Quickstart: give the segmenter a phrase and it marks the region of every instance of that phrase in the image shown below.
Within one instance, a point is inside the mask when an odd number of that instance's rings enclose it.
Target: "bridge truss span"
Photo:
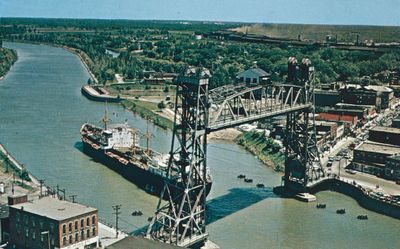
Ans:
[[[208,130],[210,132],[222,129],[273,117],[296,111],[308,109],[312,106],[311,101],[312,96],[308,96],[308,92],[301,86],[285,84],[274,84],[254,86],[247,86],[243,84],[232,84],[210,90],[209,98],[210,104]]]

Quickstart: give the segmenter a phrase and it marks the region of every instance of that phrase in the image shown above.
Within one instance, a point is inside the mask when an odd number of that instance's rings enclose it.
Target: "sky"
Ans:
[[[152,20],[192,20],[215,21],[254,22],[271,23],[295,23],[318,24],[348,24],[371,25],[387,25],[400,26],[400,0],[139,0],[9,0],[0,0],[0,17],[38,17],[61,18],[76,18]]]

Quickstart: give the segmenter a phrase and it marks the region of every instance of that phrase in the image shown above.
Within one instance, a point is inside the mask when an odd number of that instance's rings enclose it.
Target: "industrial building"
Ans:
[[[375,142],[389,144],[393,145],[400,146],[400,128],[387,127],[383,126],[377,126],[369,130],[369,140]]]
[[[336,90],[328,90],[316,89],[315,92],[315,104],[316,106],[325,107],[333,107],[338,103],[341,101],[340,93]]]
[[[388,157],[396,155],[400,155],[400,147],[386,144],[372,142],[368,141],[368,142],[363,143],[354,149],[352,167],[356,170],[367,173],[372,174],[379,176],[384,176],[385,172],[385,165]]]
[[[9,225],[10,237],[9,244],[14,248],[47,248],[80,249],[97,248],[99,239],[98,234],[98,210],[94,208],[85,206],[77,203],[72,203],[49,196],[34,200],[28,201],[26,196],[24,197],[9,197]]]
[[[365,86],[350,84],[340,89],[341,98],[341,102],[349,104],[362,105],[371,105],[376,106],[378,111],[391,107],[394,100],[394,94],[392,89],[388,87],[384,86],[379,86],[373,85]]]

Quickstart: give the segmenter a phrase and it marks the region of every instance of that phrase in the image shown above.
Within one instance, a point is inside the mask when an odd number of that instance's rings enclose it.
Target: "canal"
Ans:
[[[100,121],[104,113],[104,104],[87,100],[80,92],[80,87],[90,77],[78,57],[62,49],[43,45],[35,45],[4,42],[4,46],[17,50],[19,59],[4,79],[0,81],[0,142],[38,178],[45,179],[47,185],[65,188],[68,196],[76,193],[78,202],[97,207],[102,219],[114,224],[111,205],[122,204],[121,227],[126,231],[132,231],[147,224],[147,217],[152,216],[158,199],[149,195],[104,166],[93,161],[81,152],[79,130],[82,124],[86,122],[101,125]],[[262,164],[253,156],[234,143],[213,140],[209,145],[208,163],[214,178],[213,188],[208,198],[208,229],[211,239],[223,248],[398,248],[400,244],[400,224],[398,220],[368,211],[360,207],[353,199],[334,192],[324,192],[317,194],[319,201],[327,204],[327,208],[323,210],[315,208],[315,204],[306,204],[290,199],[282,199],[272,193],[272,187],[280,183],[280,176]],[[146,121],[125,110],[120,105],[107,105],[113,123],[128,121],[130,125],[144,132],[147,125]],[[168,152],[171,138],[171,133],[149,124],[149,129],[155,135],[150,145],[157,151]],[[236,178],[240,174],[245,174],[254,179],[254,183],[248,184]],[[362,213],[368,214],[369,220],[365,221],[356,220],[356,216]],[[133,210],[141,210],[145,214],[141,217],[130,216]],[[338,216],[335,211],[340,208],[346,208],[347,214]],[[254,188],[257,183],[265,183],[266,189]]]

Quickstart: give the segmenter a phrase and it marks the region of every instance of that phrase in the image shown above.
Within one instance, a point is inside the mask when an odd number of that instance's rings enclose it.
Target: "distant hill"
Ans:
[[[400,42],[400,26],[370,26],[348,25],[319,25],[297,24],[256,24],[252,25],[246,25],[231,29],[237,32],[251,34],[282,38],[297,39],[299,34],[302,40],[325,41],[327,36],[330,35],[334,40],[337,34],[338,42],[356,42],[357,34],[359,35],[359,42],[369,41],[372,40],[376,43],[383,42]]]

